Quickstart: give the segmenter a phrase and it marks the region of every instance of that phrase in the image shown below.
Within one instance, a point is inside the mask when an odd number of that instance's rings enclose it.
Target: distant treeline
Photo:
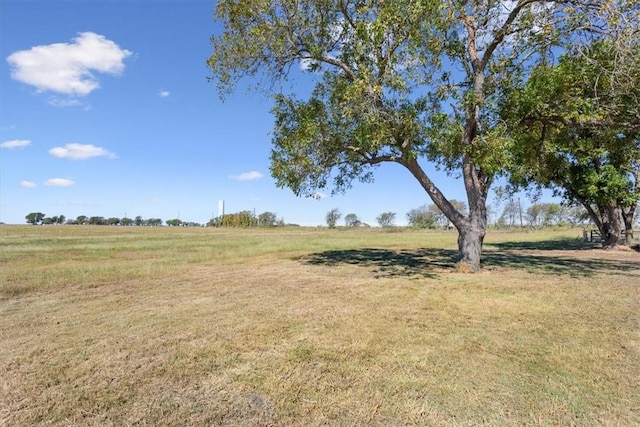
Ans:
[[[56,224],[77,225],[100,225],[123,226],[161,226],[164,224],[168,226],[196,227],[211,226],[236,227],[268,227],[285,226],[283,218],[278,219],[275,213],[269,212],[265,212],[257,216],[249,211],[240,211],[242,212],[228,214],[212,219],[205,224],[196,222],[184,221],[178,218],[171,219],[164,221],[159,218],[144,218],[140,215],[133,218],[126,217],[120,218],[116,217],[88,216],[82,215],[78,216],[74,219],[68,218],[64,215],[48,216],[41,212],[32,212],[25,216],[26,223],[36,225],[52,225]]]

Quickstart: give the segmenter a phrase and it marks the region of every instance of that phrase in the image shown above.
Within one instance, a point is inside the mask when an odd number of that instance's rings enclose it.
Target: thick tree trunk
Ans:
[[[472,272],[479,272],[484,237],[486,233],[487,221],[486,194],[489,180],[481,180],[469,164],[463,172],[465,176],[465,186],[467,190],[469,205],[469,213],[466,217],[459,212],[455,208],[434,184],[424,172],[416,160],[412,158],[402,163],[409,170],[422,186],[436,205],[458,230],[458,259],[461,270]]]
[[[459,253],[458,258],[460,271],[476,272],[480,270],[480,264],[483,246],[483,242],[486,232],[486,225],[483,229],[483,227],[469,225],[458,229],[458,249]]]
[[[602,235],[602,247],[605,249],[615,249],[622,234],[622,224],[620,210],[619,208],[610,206],[602,209],[602,229],[600,230]]]
[[[622,210],[622,215],[624,223],[625,231],[625,245],[629,246],[634,245],[635,241],[633,229],[633,221],[635,213],[635,208],[637,207],[633,206]]]

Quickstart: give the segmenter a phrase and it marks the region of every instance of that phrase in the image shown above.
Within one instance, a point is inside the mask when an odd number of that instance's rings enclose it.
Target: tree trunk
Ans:
[[[624,223],[625,229],[625,245],[630,246],[634,244],[635,242],[633,228],[633,221],[635,213],[636,207],[637,206],[633,206],[622,210],[622,215]]]
[[[429,178],[414,158],[409,158],[402,163],[415,177],[441,211],[458,230],[458,259],[461,270],[472,272],[479,272],[484,237],[486,233],[487,219],[486,196],[486,189],[488,185],[479,183],[477,177],[471,168],[466,169],[473,178],[465,179],[469,201],[469,215],[466,217],[459,212],[455,208]]]
[[[459,269],[462,271],[476,272],[480,270],[480,263],[483,246],[483,242],[486,232],[486,228],[470,225],[468,225],[458,229],[459,234],[458,237],[458,261]]]
[[[602,214],[603,214],[601,234],[602,234],[602,245],[603,249],[615,249],[622,234],[622,222],[619,208],[610,206],[602,209]]]

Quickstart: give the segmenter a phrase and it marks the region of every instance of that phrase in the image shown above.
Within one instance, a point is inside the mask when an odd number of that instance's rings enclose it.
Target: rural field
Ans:
[[[78,226],[0,226],[0,426],[327,426],[483,426],[631,426],[640,424],[640,252],[604,251],[581,241],[582,230],[488,233],[481,273],[463,274],[455,269],[456,233],[448,232],[297,228],[244,230],[201,228]]]

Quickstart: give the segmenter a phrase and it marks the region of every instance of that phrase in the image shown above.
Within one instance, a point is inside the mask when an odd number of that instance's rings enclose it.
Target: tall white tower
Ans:
[[[219,200],[218,203],[218,217],[221,218],[224,216],[224,200]]]

